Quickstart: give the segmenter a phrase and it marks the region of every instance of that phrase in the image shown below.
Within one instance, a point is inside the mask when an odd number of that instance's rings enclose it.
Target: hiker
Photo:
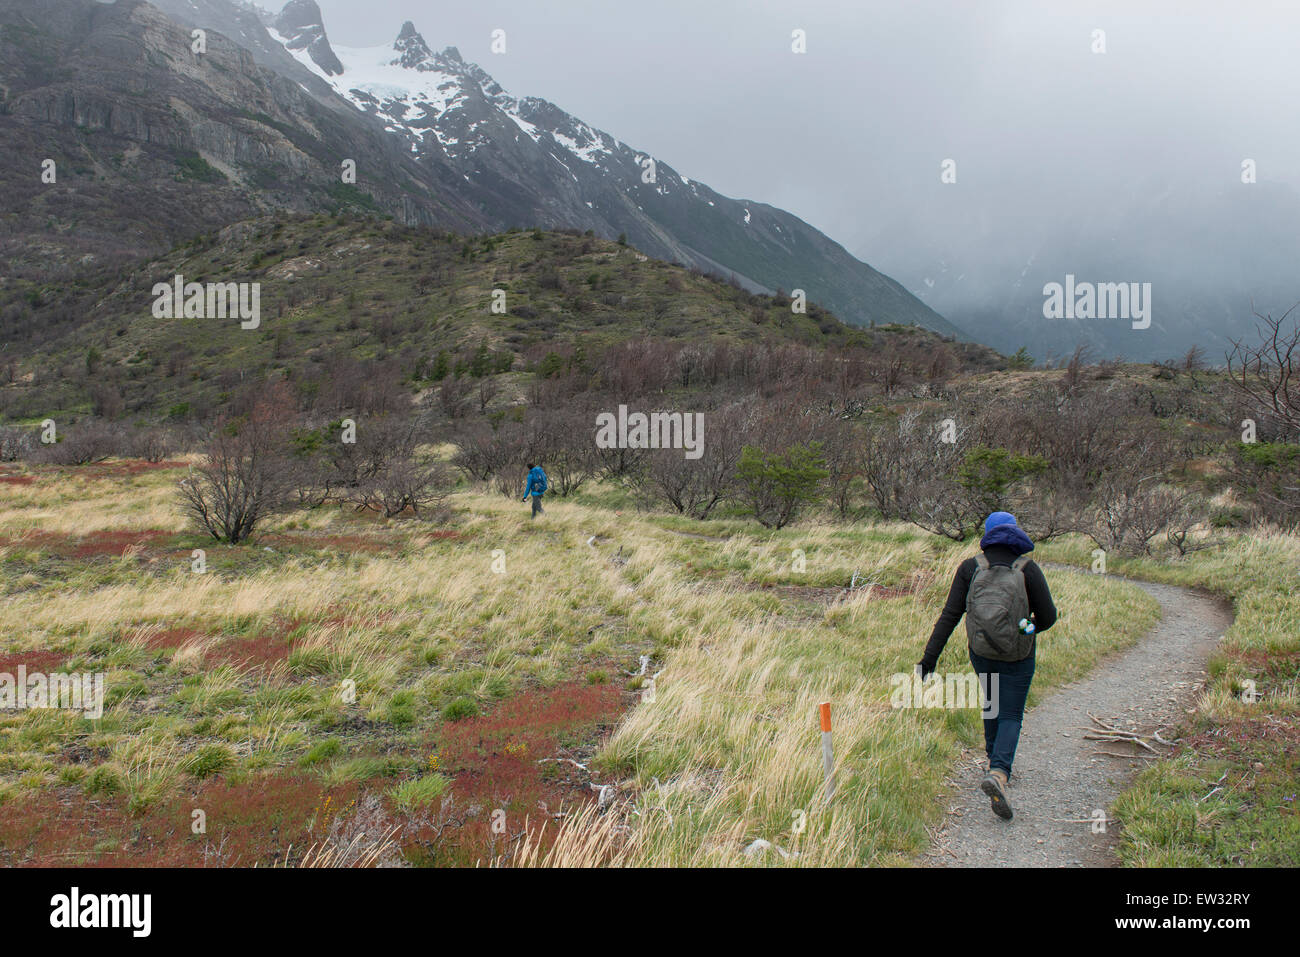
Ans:
[[[529,496],[532,495],[532,518],[545,512],[541,504],[543,494],[548,490],[548,480],[545,472],[540,466],[529,463],[526,484],[522,501],[528,501]]]
[[[992,718],[986,713],[983,723],[988,770],[980,789],[991,798],[993,813],[1009,821],[1013,815],[1007,792],[1022,723],[1024,706],[1035,669],[1036,636],[1048,630],[1058,618],[1042,569],[1027,556],[1036,547],[1009,512],[990,513],[985,522],[980,555],[965,560],[959,565],[944,607],[917,667],[924,681],[932,675],[952,631],[965,613],[970,660],[985,692],[986,703],[993,696]],[[988,676],[997,674],[996,683]]]

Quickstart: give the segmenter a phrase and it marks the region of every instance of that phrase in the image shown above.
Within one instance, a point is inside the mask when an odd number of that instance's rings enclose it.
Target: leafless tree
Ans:
[[[30,458],[39,446],[35,432],[28,428],[8,426],[0,428],[0,461],[9,462],[24,460]]]
[[[1229,378],[1235,388],[1244,396],[1263,418],[1273,420],[1286,438],[1300,436],[1300,323],[1291,317],[1298,304],[1276,319],[1257,312],[1259,340],[1252,345],[1236,339],[1227,357]]]
[[[75,426],[68,428],[57,442],[41,446],[36,453],[37,459],[51,464],[80,466],[102,461],[121,452],[124,444],[123,435],[120,429],[100,420],[84,420]]]
[[[262,388],[244,415],[219,419],[208,443],[205,458],[179,485],[182,506],[194,521],[216,539],[235,544],[245,541],[263,519],[289,506],[292,488],[292,465],[288,451],[288,440],[295,413],[287,388],[281,382]]]
[[[683,450],[673,449],[650,450],[645,470],[636,477],[635,486],[646,501],[663,501],[679,512],[701,520],[706,519],[718,505],[735,493],[736,467],[748,435],[752,434],[753,412],[738,404],[704,413],[705,431],[701,457],[687,460]]]
[[[174,437],[165,429],[156,427],[139,430],[131,438],[129,445],[130,452],[132,456],[153,464],[162,462],[171,454],[175,446]]]
[[[479,380],[477,391],[479,412],[484,413],[491,402],[501,391],[500,384],[495,376],[486,376]]]

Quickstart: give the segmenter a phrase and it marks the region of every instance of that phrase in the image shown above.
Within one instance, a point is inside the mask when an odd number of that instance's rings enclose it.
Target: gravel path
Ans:
[[[956,791],[943,828],[926,858],[927,866],[1015,867],[1114,866],[1118,826],[1110,821],[1104,833],[1093,833],[1092,818],[1111,804],[1148,760],[1098,755],[1099,749],[1125,754],[1139,749],[1131,745],[1082,740],[1090,713],[1110,725],[1144,734],[1176,725],[1190,710],[1196,693],[1204,686],[1208,656],[1231,622],[1231,613],[1223,603],[1202,593],[1173,586],[1134,581],[1160,602],[1163,618],[1137,645],[1103,659],[1089,677],[1056,690],[1026,714],[1008,794],[1015,818],[1008,823],[992,814],[989,798],[977,788],[986,768],[982,746],[965,751],[950,783]]]

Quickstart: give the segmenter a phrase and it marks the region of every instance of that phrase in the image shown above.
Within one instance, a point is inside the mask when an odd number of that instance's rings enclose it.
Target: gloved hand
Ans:
[[[915,667],[916,673],[920,675],[925,682],[934,675],[934,665],[928,665],[924,662],[918,662]]]

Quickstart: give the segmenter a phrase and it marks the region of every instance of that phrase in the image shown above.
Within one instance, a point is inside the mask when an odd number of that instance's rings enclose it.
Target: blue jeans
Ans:
[[[969,654],[972,665],[979,678],[987,700],[990,686],[988,675],[995,673],[999,676],[993,690],[997,697],[995,717],[984,719],[985,749],[992,769],[1003,769],[1009,780],[1020,734],[1025,703],[1035,670],[1035,653],[1017,662],[1000,661],[983,657],[970,650]]]

